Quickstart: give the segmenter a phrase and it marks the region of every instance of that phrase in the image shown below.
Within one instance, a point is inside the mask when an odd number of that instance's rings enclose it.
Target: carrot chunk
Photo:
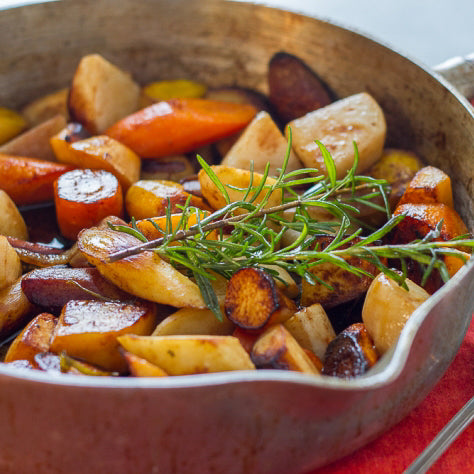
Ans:
[[[79,169],[63,174],[54,184],[55,193],[56,215],[61,232],[65,237],[75,240],[81,229],[96,225],[105,217],[111,215],[121,216],[123,212],[123,196],[121,187],[116,177],[107,171],[99,170]]]
[[[121,120],[108,129],[105,133],[127,146],[143,158],[157,158],[191,151],[200,146],[208,144],[237,132],[248,124],[255,117],[256,110],[253,106],[246,104],[239,104],[203,99],[171,99],[166,101],[159,102],[137,112]]]

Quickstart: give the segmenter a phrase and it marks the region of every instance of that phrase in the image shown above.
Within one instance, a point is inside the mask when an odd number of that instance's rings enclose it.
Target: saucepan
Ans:
[[[71,377],[0,366],[0,472],[142,472],[301,473],[328,463],[363,446],[403,418],[426,396],[453,360],[469,324],[474,307],[474,262],[470,262],[413,314],[394,348],[366,375],[352,381],[280,371],[233,372],[154,379],[150,378]],[[0,104],[18,108],[33,98],[67,85],[82,55],[97,52],[133,74],[141,83],[162,78],[194,78],[212,86],[233,84],[266,92],[266,71],[269,58],[280,49],[294,54],[311,66],[340,98],[365,90],[374,96],[385,112],[388,126],[387,144],[412,150],[427,162],[446,171],[452,177],[457,208],[472,233],[474,229],[474,114],[468,102],[440,76],[375,41],[327,22],[264,6],[209,0],[140,1],[128,0],[85,0],[52,2],[0,11]]]

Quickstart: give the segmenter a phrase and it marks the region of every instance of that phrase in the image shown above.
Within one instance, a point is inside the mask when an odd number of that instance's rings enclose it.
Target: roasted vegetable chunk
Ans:
[[[375,364],[378,358],[372,339],[362,323],[357,323],[350,326],[336,336],[334,340],[329,343],[325,354],[324,361],[323,374],[343,378],[352,378],[362,375]]]
[[[0,290],[10,286],[21,276],[22,272],[21,261],[15,249],[11,246],[6,237],[0,235]]]
[[[28,231],[23,217],[15,204],[5,191],[0,188],[0,235],[3,235],[20,239],[25,240],[28,238]]]

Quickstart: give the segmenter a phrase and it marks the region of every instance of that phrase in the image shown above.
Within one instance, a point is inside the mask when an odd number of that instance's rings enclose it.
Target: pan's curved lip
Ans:
[[[186,389],[243,383],[288,383],[325,390],[344,391],[359,391],[374,390],[391,383],[397,379],[405,367],[411,346],[419,328],[429,314],[443,298],[456,291],[456,287],[466,282],[470,278],[474,278],[474,262],[472,258],[455,276],[416,310],[406,324],[395,347],[384,356],[382,361],[387,365],[380,371],[374,370],[365,375],[355,379],[347,380],[332,377],[308,375],[295,372],[274,370],[240,371],[158,378],[146,377],[140,378],[112,377],[70,376],[12,367],[7,364],[0,364],[0,386],[2,376],[25,381],[68,387],[119,389],[133,390],[148,389],[156,390],[177,389]],[[284,12],[325,23],[348,32],[353,33],[384,48],[389,52],[415,65],[443,86],[463,104],[466,111],[474,118],[474,110],[464,96],[449,82],[445,78],[417,60],[376,38],[357,29],[327,18],[308,15],[294,10],[235,0],[225,0],[231,3]],[[19,5],[18,8],[33,6],[38,2],[25,5]],[[58,0],[48,0],[54,2]]]
[[[387,366],[378,372],[374,371],[358,378],[347,380],[332,377],[308,375],[295,372],[275,370],[239,371],[157,378],[149,377],[138,378],[116,377],[97,377],[74,375],[56,374],[12,367],[7,364],[0,364],[0,375],[6,376],[27,381],[72,387],[138,390],[143,389],[163,390],[168,389],[187,389],[246,383],[287,383],[331,391],[363,391],[374,390],[394,382],[402,372],[405,367],[412,344],[418,330],[431,311],[449,294],[457,291],[457,287],[469,278],[474,278],[474,261],[471,260],[449,281],[437,292],[422,304],[412,315],[406,324],[395,347],[384,356]]]

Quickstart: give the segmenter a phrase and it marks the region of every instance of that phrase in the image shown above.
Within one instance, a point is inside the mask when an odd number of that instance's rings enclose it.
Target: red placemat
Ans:
[[[474,318],[471,323],[460,350],[446,373],[423,402],[398,424],[376,440],[352,454],[312,473],[312,474],[367,473],[401,473],[410,465],[450,420],[474,395]],[[474,424],[472,422],[430,469],[430,474],[467,473],[474,472]]]

